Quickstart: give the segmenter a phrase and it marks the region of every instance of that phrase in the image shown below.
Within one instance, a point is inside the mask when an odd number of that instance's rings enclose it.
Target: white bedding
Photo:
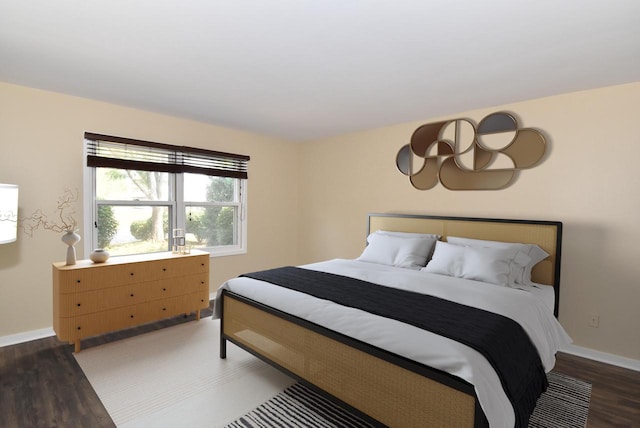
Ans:
[[[500,380],[490,364],[481,354],[465,345],[407,324],[351,308],[257,280],[241,277],[227,281],[221,286],[216,297],[213,318],[219,318],[220,292],[225,289],[378,347],[421,363],[450,373],[473,384],[480,404],[483,409],[491,427],[513,427],[515,419],[513,409],[501,386]],[[329,261],[300,266],[309,269],[348,276],[383,285],[428,294],[494,312],[515,319],[528,334],[538,350],[545,370],[550,371],[555,363],[555,353],[571,340],[553,315],[553,290],[545,286],[516,289],[459,278],[353,260],[335,259]]]

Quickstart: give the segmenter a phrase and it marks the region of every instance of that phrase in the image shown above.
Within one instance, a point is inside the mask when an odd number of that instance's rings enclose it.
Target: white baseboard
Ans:
[[[563,352],[585,358],[613,365],[637,371],[640,371],[640,361],[633,359],[603,352],[575,345],[568,345],[568,347],[561,350]]]
[[[55,333],[52,327],[36,330],[5,336],[0,336],[0,347],[8,346],[48,337],[54,336]]]

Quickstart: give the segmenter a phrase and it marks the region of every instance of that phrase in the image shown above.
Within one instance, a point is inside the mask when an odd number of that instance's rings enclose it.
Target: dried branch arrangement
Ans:
[[[38,229],[48,230],[59,233],[67,231],[75,231],[77,227],[77,222],[75,218],[76,212],[74,206],[79,198],[79,190],[73,191],[69,189],[65,189],[64,193],[58,198],[55,217],[51,220],[42,210],[38,209],[31,216],[20,219],[20,226],[26,234],[32,237],[34,232]]]

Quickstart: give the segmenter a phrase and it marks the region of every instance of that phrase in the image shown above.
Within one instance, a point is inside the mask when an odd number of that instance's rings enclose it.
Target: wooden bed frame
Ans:
[[[295,317],[225,290],[222,295],[220,358],[226,358],[226,341],[228,340],[367,419],[375,425],[404,428],[443,427],[485,427],[489,425],[479,404],[472,385],[458,378]],[[534,282],[555,286],[555,313],[557,317],[559,288],[562,227],[561,222],[492,219],[396,214],[369,214],[367,232],[383,230],[440,234],[445,241],[447,236],[458,236],[479,239],[537,244],[551,255],[533,268],[532,277]]]

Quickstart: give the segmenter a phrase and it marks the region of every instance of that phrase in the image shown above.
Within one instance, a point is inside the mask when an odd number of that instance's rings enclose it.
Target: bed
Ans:
[[[249,277],[240,277],[226,282],[218,289],[213,316],[221,319],[220,358],[226,358],[226,342],[230,341],[297,379],[379,424],[394,427],[453,427],[514,426],[515,413],[501,388],[501,379],[486,360],[473,349],[432,332],[427,332],[399,321],[365,313],[361,309],[343,306]],[[429,277],[430,294],[445,299],[460,298],[463,306],[475,301],[483,311],[505,313],[510,317],[517,317],[536,348],[547,373],[554,365],[556,351],[570,340],[557,322],[559,287],[562,227],[560,222],[469,218],[400,214],[368,214],[367,219],[367,248],[357,260],[334,260],[302,266],[304,270],[350,277],[416,292]],[[438,236],[439,240],[427,258],[442,260],[443,248],[453,249],[458,238],[466,249],[472,246],[465,239],[507,243],[532,244],[545,252],[546,257],[534,265],[530,272],[530,283],[503,287],[468,278],[456,278],[438,273],[372,262],[364,257],[367,249],[373,249],[372,236],[383,232]]]

